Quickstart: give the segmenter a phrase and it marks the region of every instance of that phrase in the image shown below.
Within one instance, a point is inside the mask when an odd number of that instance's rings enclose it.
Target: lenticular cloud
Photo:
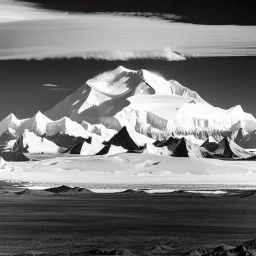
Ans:
[[[78,52],[71,50],[63,49],[59,48],[58,50],[50,49],[43,49],[37,47],[30,49],[13,49],[8,52],[0,49],[0,60],[6,60],[23,59],[28,60],[32,59],[41,60],[45,59],[74,58],[94,59],[101,60],[119,60],[142,59],[160,59],[170,61],[179,61],[186,60],[186,57],[179,53],[173,51],[168,47],[162,50],[151,50],[145,51],[141,50],[135,51],[125,51],[121,50],[111,51],[78,51]]]

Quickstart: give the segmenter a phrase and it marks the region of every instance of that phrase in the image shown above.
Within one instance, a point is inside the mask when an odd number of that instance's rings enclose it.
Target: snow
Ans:
[[[253,127],[254,123],[256,126],[256,121],[253,116],[246,113],[242,110],[241,106],[236,106],[228,110],[221,109],[210,105],[201,103],[195,104],[184,104],[177,112],[174,118],[168,120],[168,130],[174,132],[179,129],[184,131],[184,133],[189,132],[188,131],[195,134],[196,130],[207,131],[211,135],[217,131],[227,131],[235,124],[240,121],[244,124],[245,130],[247,127],[247,131],[251,131],[249,127]]]
[[[189,89],[189,88],[182,86],[179,82],[174,80],[171,80],[167,82],[169,82],[169,86],[170,86],[173,93],[174,94],[181,96],[185,96],[190,97],[196,100],[197,102],[209,104],[209,103],[204,100],[194,91]]]
[[[204,142],[206,140],[196,138],[194,135],[186,135],[188,136],[178,135],[180,136],[176,136],[174,137],[180,138],[184,137],[187,141],[193,144],[201,146]]]
[[[127,129],[128,132],[133,141],[139,146],[143,146],[147,143],[151,143],[155,142],[155,139],[150,138],[144,135],[139,133],[132,129]]]
[[[0,126],[0,135],[4,133],[8,128],[10,128],[16,132],[20,137],[24,132],[27,129],[32,132],[33,132],[38,135],[43,135],[46,131],[46,127],[48,122],[52,121],[44,115],[39,111],[36,115],[31,118],[24,119],[20,120],[16,118],[13,114],[11,114],[3,120],[1,121]]]
[[[46,128],[46,135],[49,136],[53,135],[59,132],[60,132],[75,136],[80,136],[84,138],[88,138],[89,136],[88,132],[79,124],[77,122],[73,121],[66,117],[64,117],[61,119],[56,121],[48,122]]]
[[[112,129],[107,129],[104,125],[100,124],[93,125],[85,121],[84,120],[81,124],[81,125],[84,129],[90,133],[99,135],[100,136],[101,136],[104,141],[107,141],[111,139],[117,132],[116,130]]]
[[[106,155],[106,156],[110,156],[119,154],[127,152],[127,149],[122,148],[124,147],[111,145],[109,151]]]
[[[27,145],[28,147],[28,151],[29,153],[38,154],[44,153],[49,154],[58,154],[59,152],[59,147],[54,143],[44,138],[39,137],[32,133],[27,130],[26,129],[23,135],[23,145],[25,149]]]
[[[125,94],[132,90],[138,84],[142,82],[142,80],[136,73],[136,71],[130,70],[127,69],[121,66],[119,66],[119,67],[112,71],[106,72],[99,75],[94,78],[87,81],[87,83],[92,89],[111,98],[114,97],[120,96]]]
[[[144,149],[143,153],[146,154],[151,154],[155,155],[170,156],[171,154],[171,153],[166,146],[159,148],[160,147],[155,147],[153,144],[149,143],[146,145],[145,151]]]
[[[192,99],[199,102],[204,102],[197,93],[193,92],[179,84],[174,85],[169,81],[166,80],[161,76],[146,70],[130,70],[120,66],[112,71],[105,72],[91,79],[87,80],[85,84],[79,88],[76,91],[61,102],[56,105],[50,110],[46,112],[46,115],[53,119],[60,118],[64,116],[70,117],[74,113],[81,114],[86,110],[93,106],[98,106],[102,103],[109,100],[122,97],[127,98],[133,95],[138,95],[142,94],[146,95],[150,94],[163,95],[176,95],[176,93],[184,95],[185,94],[191,95]]]
[[[98,142],[99,141],[92,141],[91,145],[86,142],[84,142],[82,147],[81,152],[80,154],[82,155],[86,155],[91,156],[97,154],[104,146],[103,144]]]
[[[0,159],[0,172],[4,170],[5,171],[9,171],[13,170],[13,167],[6,162],[1,156]]]
[[[180,108],[186,104],[190,106],[195,104],[189,104],[193,99],[189,97],[185,96],[185,97],[174,95],[137,95],[129,98],[128,99],[131,103],[130,108],[137,110],[150,112],[164,119],[168,120],[174,118]]]
[[[222,161],[211,159],[185,158],[178,158],[167,156],[163,156],[144,154],[134,154],[124,153],[113,156],[78,156],[57,157],[52,159],[35,162],[21,163],[12,162],[15,171],[8,171],[0,172],[0,179],[5,180],[32,182],[39,184],[67,184],[65,185],[79,184],[86,187],[86,184],[92,183],[105,184],[141,184],[139,185],[156,184],[160,185],[167,184],[240,184],[247,185],[252,184],[256,185],[256,173],[255,162],[245,161]],[[148,166],[143,167],[143,163],[150,160],[159,164]],[[147,172],[151,174],[142,176],[136,174],[140,173],[144,173]],[[52,170],[56,168],[62,169],[60,173]]]

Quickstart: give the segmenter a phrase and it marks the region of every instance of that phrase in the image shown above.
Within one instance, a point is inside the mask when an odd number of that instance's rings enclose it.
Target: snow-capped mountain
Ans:
[[[54,120],[66,116],[79,123],[88,123],[92,125],[91,130],[99,134],[106,128],[118,131],[124,126],[128,127],[129,131],[134,130],[147,136],[153,138],[167,137],[172,134],[179,136],[188,136],[192,135],[199,139],[204,140],[211,135],[216,141],[221,141],[225,132],[230,131],[230,128],[239,122],[240,126],[236,129],[243,128],[249,132],[256,130],[256,120],[252,115],[244,112],[241,106],[236,106],[227,110],[212,106],[200,97],[198,93],[183,86],[178,82],[174,80],[168,81],[156,73],[145,70],[130,70],[120,66],[117,69],[103,73],[89,80],[75,92],[46,112],[45,115]],[[107,133],[107,129],[103,132]],[[97,126],[101,127],[99,130]]]
[[[39,112],[31,118],[20,120],[11,114],[0,122],[0,136],[9,129],[19,136],[23,135],[26,130],[38,136],[52,136],[59,133],[89,139],[98,141],[97,146],[91,145],[92,151],[100,148],[101,143],[108,141],[120,131],[125,126],[128,132],[136,144],[140,146],[154,143],[156,139],[165,141],[171,136],[178,138],[184,137],[189,143],[201,145],[209,136],[217,142],[222,141],[223,137],[228,137],[241,128],[246,132],[250,133],[256,129],[256,120],[252,115],[244,112],[241,106],[236,106],[227,110],[213,106],[200,97],[198,93],[183,86],[178,82],[173,80],[168,81],[158,74],[147,70],[130,70],[120,66],[114,70],[106,72],[88,80],[72,94],[43,114]],[[88,151],[83,145],[82,152],[88,155]],[[9,148],[14,143],[10,141]],[[148,146],[150,152],[153,147]]]
[[[59,103],[50,110],[45,113],[48,117],[55,120],[66,116],[71,117],[75,120],[89,114],[94,111],[98,115],[108,115],[114,112],[120,111],[126,105],[131,104],[125,100],[134,95],[175,95],[191,97],[190,101],[195,100],[198,102],[206,103],[197,93],[186,88],[174,80],[168,81],[157,74],[144,70],[137,70],[139,71],[130,70],[121,66],[112,71],[106,72],[86,81],[87,82],[75,92]],[[91,108],[97,106],[99,108]]]

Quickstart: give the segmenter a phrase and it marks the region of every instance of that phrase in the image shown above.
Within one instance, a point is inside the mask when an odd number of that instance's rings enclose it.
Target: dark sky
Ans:
[[[23,2],[29,2],[38,4],[42,7],[48,9],[72,12],[82,12],[86,13],[95,12],[142,12],[165,13],[173,14],[181,16],[181,21],[184,22],[199,24],[227,24],[250,25],[256,25],[255,6],[254,8],[255,3],[251,0],[161,0],[157,1],[141,0],[130,0],[126,1],[114,0],[57,0],[16,0]]]
[[[31,116],[39,110],[46,111],[73,91],[65,90],[66,89],[75,90],[87,80],[102,72],[116,68],[119,64],[131,69],[145,69],[155,71],[161,74],[167,79],[175,79],[185,86],[196,91],[207,101],[213,105],[224,108],[229,108],[240,103],[244,110],[251,113],[256,116],[255,100],[256,90],[255,82],[256,80],[256,57],[243,57],[221,58],[213,58],[191,59],[190,60],[178,62],[172,62],[157,60],[108,61],[102,61],[78,59],[72,59],[33,61],[27,61],[23,60],[15,61],[0,61],[1,79],[0,84],[1,88],[0,99],[1,104],[0,113],[1,120],[11,112],[14,112],[17,117],[22,118]],[[53,91],[42,85],[47,83],[62,86],[61,90]]]

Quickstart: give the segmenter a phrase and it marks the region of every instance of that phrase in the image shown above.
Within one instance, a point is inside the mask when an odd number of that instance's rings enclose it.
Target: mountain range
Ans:
[[[50,153],[54,154],[68,152],[84,152],[84,154],[97,153],[101,151],[120,152],[113,148],[123,144],[105,144],[114,138],[124,127],[131,138],[138,147],[121,147],[127,150],[139,150],[147,144],[146,151],[153,152],[150,146],[157,141],[166,141],[171,137],[178,139],[184,138],[195,151],[192,145],[201,146],[207,139],[220,143],[227,137],[233,142],[247,149],[256,148],[255,129],[256,131],[256,119],[250,114],[243,111],[242,107],[238,105],[226,110],[211,105],[196,92],[183,86],[177,81],[164,79],[160,74],[146,70],[131,70],[120,66],[114,70],[108,71],[88,80],[73,93],[44,113],[39,112],[33,117],[21,120],[17,119],[12,113],[0,122],[0,134],[1,148],[12,150],[17,149],[22,152],[27,149],[31,153]],[[108,147],[104,150],[103,147]]]

